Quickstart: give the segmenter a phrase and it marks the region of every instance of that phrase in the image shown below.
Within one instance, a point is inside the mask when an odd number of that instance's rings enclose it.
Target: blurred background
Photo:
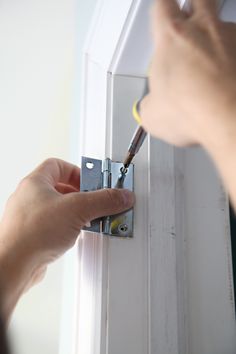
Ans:
[[[81,70],[81,59],[82,49],[97,0],[0,0],[0,161],[1,165],[0,214],[2,214],[6,200],[16,187],[19,181],[33,169],[43,160],[49,157],[58,157],[78,164],[79,144],[79,113]],[[12,319],[9,330],[13,354],[52,354],[59,353],[59,345],[64,329],[61,319],[65,317],[65,312],[73,310],[64,306],[64,317],[62,317],[62,296],[64,285],[63,277],[68,277],[69,272],[64,271],[64,260],[62,259],[50,266],[44,281],[24,295],[17,307]]]

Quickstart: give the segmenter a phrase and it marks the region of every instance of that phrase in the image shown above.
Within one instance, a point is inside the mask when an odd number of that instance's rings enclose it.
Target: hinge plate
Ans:
[[[81,172],[81,179],[80,188],[81,192],[92,191],[98,190],[104,188],[123,188],[132,191],[134,190],[134,166],[130,165],[129,169],[122,183],[117,184],[119,176],[122,175],[120,171],[123,166],[123,164],[119,162],[114,162],[109,159],[101,160],[86,157],[82,157]],[[112,236],[123,237],[133,237],[133,209],[126,212],[114,216],[110,216],[95,220],[92,221],[90,227],[85,227],[82,229],[92,232],[101,233]]]

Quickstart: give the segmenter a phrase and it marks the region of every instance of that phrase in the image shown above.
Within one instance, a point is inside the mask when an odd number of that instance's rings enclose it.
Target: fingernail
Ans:
[[[121,190],[124,202],[124,206],[128,208],[130,208],[134,205],[135,201],[135,198],[134,193],[128,190],[124,189],[125,190]]]

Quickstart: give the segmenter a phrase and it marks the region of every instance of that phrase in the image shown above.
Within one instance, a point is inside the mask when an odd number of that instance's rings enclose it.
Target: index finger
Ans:
[[[184,18],[183,12],[181,10],[176,0],[156,0],[155,4],[154,5],[154,15],[158,22],[164,24],[162,23],[167,23],[177,19],[181,19]]]
[[[62,160],[54,158],[50,158],[43,162],[36,170],[32,172],[31,176],[36,175],[34,176],[40,175],[46,182],[55,187],[59,183],[61,183],[75,187],[78,189],[80,185],[80,170],[77,166]]]

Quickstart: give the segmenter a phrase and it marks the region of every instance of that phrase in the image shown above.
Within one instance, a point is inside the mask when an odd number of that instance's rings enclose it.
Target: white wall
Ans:
[[[0,216],[3,211],[5,202],[19,181],[23,177],[44,159],[50,156],[55,156],[78,163],[78,150],[79,110],[81,71],[81,57],[82,49],[94,8],[97,0],[28,0],[0,0],[0,161],[1,165]],[[67,258],[65,270],[62,259],[50,266],[46,277],[42,283],[34,288],[24,296],[18,305],[13,317],[9,330],[13,352],[15,354],[42,354],[54,354],[59,352],[59,336],[63,333],[61,341],[61,354],[68,354],[70,337],[69,319],[73,309],[68,301],[64,306],[63,317],[64,323],[60,324],[62,291],[66,300],[70,300],[73,289],[66,287],[67,283],[62,283],[63,273],[65,279],[69,280],[68,284],[72,284],[69,278],[73,276],[70,265],[70,257]]]
[[[9,195],[15,188],[20,179],[44,159],[50,156],[56,156],[68,160],[70,153],[70,123],[74,105],[75,63],[75,44],[77,11],[76,10],[76,0],[0,0],[0,164],[1,162],[0,214]],[[13,348],[13,353],[18,354],[51,354],[58,353],[61,304],[63,262],[59,261],[51,266],[44,282],[25,295],[20,302],[15,312],[9,330]]]

